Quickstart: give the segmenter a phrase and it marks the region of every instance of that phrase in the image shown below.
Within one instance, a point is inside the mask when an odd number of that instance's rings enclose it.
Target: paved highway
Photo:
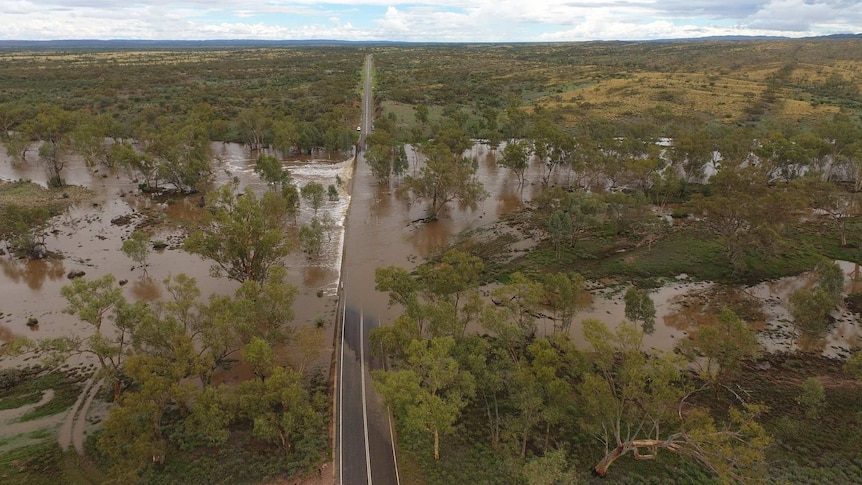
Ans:
[[[342,485],[400,485],[389,415],[381,399],[373,389],[370,371],[374,364],[368,348],[368,333],[378,325],[377,319],[365,307],[366,301],[359,296],[364,292],[352,290],[374,288],[373,274],[368,271],[379,257],[377,253],[386,249],[378,244],[370,249],[363,246],[361,241],[367,240],[367,231],[372,230],[365,222],[364,212],[372,179],[361,155],[357,152],[356,169],[354,176],[350,211],[346,222],[345,253],[343,266],[341,302],[342,329],[337,352],[336,424],[335,435],[335,482]],[[365,60],[365,85],[363,97],[363,111],[359,146],[363,148],[365,138],[372,126],[373,112],[371,73],[372,59],[370,55]]]

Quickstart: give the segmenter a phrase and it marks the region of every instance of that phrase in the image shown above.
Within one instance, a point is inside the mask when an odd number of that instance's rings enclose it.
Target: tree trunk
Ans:
[[[617,459],[624,454],[625,451],[627,451],[624,445],[620,444],[609,453],[605,455],[599,463],[595,466],[594,470],[597,475],[601,477],[605,477],[611,464]]]
[[[628,441],[620,444],[603,457],[594,469],[595,473],[602,477],[606,476],[609,468],[616,460],[629,451],[634,451],[636,459],[642,460],[654,458],[658,448],[664,448],[674,452],[679,452],[681,448],[678,444],[673,442],[672,438],[669,440],[649,439]],[[652,453],[645,455],[638,454],[638,448],[649,448]]]
[[[440,459],[439,448],[439,434],[436,428],[433,432],[434,438],[434,458],[436,462]]]

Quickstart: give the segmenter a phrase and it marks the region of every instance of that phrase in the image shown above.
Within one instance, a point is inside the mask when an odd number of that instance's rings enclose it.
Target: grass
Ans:
[[[0,181],[0,206],[15,205],[31,207],[38,206],[47,207],[56,213],[61,212],[74,203],[89,199],[94,195],[91,190],[77,186],[67,186],[59,188],[47,189],[29,181],[22,181],[8,182]]]
[[[42,373],[36,368],[25,371],[23,376],[18,378],[18,382],[0,389],[0,409],[13,409],[23,405],[37,403],[41,398],[42,392],[49,389],[53,389],[55,393],[52,400],[34,409],[20,417],[19,421],[24,422],[59,413],[64,411],[71,407],[79,395],[83,378],[75,374],[68,375],[57,372]]]
[[[49,373],[26,382],[20,386],[13,396],[22,395],[18,393],[26,393],[31,396],[35,391],[41,398],[41,390],[53,389],[55,393],[53,398],[45,404],[34,409],[20,417],[19,421],[24,422],[34,420],[66,411],[72,406],[80,393],[82,378],[72,377],[57,373]]]
[[[37,402],[41,399],[42,391],[35,391],[28,393],[24,393],[3,398],[0,398],[0,410],[4,410],[15,409],[29,404],[33,404]]]

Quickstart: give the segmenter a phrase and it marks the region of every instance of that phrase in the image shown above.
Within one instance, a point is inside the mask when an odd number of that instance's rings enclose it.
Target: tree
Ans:
[[[315,215],[324,202],[325,190],[323,185],[317,182],[312,181],[305,184],[300,191],[302,198],[308,202],[314,210]]]
[[[518,271],[510,275],[508,282],[492,291],[492,299],[494,303],[505,309],[508,316],[507,320],[515,324],[525,337],[530,337],[536,334],[536,316],[544,294],[544,287]]]
[[[266,191],[260,199],[249,189],[243,194],[235,194],[236,185],[226,185],[208,196],[208,204],[212,209],[205,213],[203,223],[184,241],[184,248],[188,251],[214,261],[212,272],[217,275],[224,273],[229,278],[241,282],[248,280],[262,281],[271,267],[278,264],[289,254],[293,247],[292,241],[287,236],[285,218],[288,212],[287,203],[280,195],[272,191]]]
[[[26,154],[32,142],[29,133],[21,131],[18,131],[1,138],[0,141],[5,148],[13,164],[21,163],[25,161]]]
[[[261,177],[272,189],[281,188],[292,183],[292,177],[288,169],[282,167],[281,161],[277,158],[273,156],[264,154],[260,154],[254,169]]]
[[[841,246],[846,248],[848,230],[847,223],[857,209],[858,199],[855,193],[848,192],[831,182],[823,181],[818,177],[805,177],[798,180],[801,189],[810,199],[812,208],[829,218],[840,235]]]
[[[310,258],[319,257],[321,253],[323,244],[324,230],[323,224],[317,217],[313,217],[309,225],[303,224],[300,229],[299,236],[300,244],[304,252],[306,252]]]
[[[488,196],[479,180],[475,178],[476,169],[473,161],[462,158],[459,152],[454,152],[442,142],[436,142],[423,149],[427,160],[420,177],[406,176],[404,180],[404,188],[413,194],[414,198],[425,199],[431,199],[428,208],[428,218],[433,220],[437,218],[443,208],[450,202],[456,201],[465,206],[475,209],[478,202]]]
[[[532,155],[529,144],[525,141],[515,141],[517,142],[507,144],[503,150],[503,156],[498,159],[498,164],[510,169],[517,177],[519,187],[523,187],[525,181],[524,174],[529,166],[529,160]]]
[[[404,174],[408,167],[408,160],[406,150],[403,144],[398,145],[397,152],[394,157],[392,161],[392,172],[396,177],[400,177]]]
[[[557,272],[545,274],[542,282],[544,287],[544,302],[552,311],[551,317],[554,323],[554,333],[568,334],[573,318],[582,305],[581,300],[586,293],[585,286],[585,279],[578,273]]]
[[[794,324],[798,331],[807,336],[815,338],[822,336],[826,331],[828,323],[827,319],[831,311],[835,305],[831,297],[822,289],[818,289],[813,290],[805,289],[798,290],[791,294],[789,298],[789,311],[793,319]]]
[[[239,415],[253,422],[253,435],[266,441],[278,444],[288,458],[296,445],[301,441],[319,435],[324,424],[323,416],[315,408],[315,400],[308,391],[300,374],[289,368],[275,366],[269,371],[270,375],[264,380],[251,380],[241,383],[237,392]]]
[[[392,155],[390,147],[380,144],[374,143],[365,152],[364,157],[370,167],[372,175],[377,179],[378,183],[384,183],[388,181],[393,167]]]
[[[434,439],[433,452],[435,461],[440,459],[440,435],[454,433],[454,426],[462,411],[475,391],[473,376],[461,369],[455,359],[451,356],[455,341],[450,337],[441,337],[428,340],[413,340],[408,349],[404,370],[380,371],[373,371],[375,387],[407,428],[430,432]]]
[[[756,466],[765,460],[764,449],[772,442],[756,419],[766,408],[746,403],[741,410],[731,407],[726,422],[717,423],[707,410],[686,405],[686,399],[693,393],[684,384],[681,373],[684,363],[675,355],[645,354],[640,348],[643,334],[633,325],[624,322],[613,334],[598,320],[583,321],[585,336],[591,347],[592,369],[584,374],[579,390],[583,412],[582,426],[605,444],[606,453],[593,470],[600,476],[606,476],[611,464],[630,451],[636,459],[654,459],[661,449],[694,459],[725,481],[739,480],[756,471]]]
[[[40,259],[46,255],[44,230],[48,226],[51,216],[50,212],[45,207],[23,207],[16,205],[7,205],[0,208],[0,240],[5,240],[10,248],[30,258]]]
[[[796,402],[805,409],[806,417],[810,419],[817,419],[826,399],[826,396],[823,384],[814,377],[809,377],[803,382],[801,394],[796,398]]]
[[[300,208],[300,192],[294,184],[287,184],[282,187],[281,195],[286,205],[286,213],[296,221]]]
[[[794,208],[799,207],[801,201],[790,188],[767,186],[761,172],[756,168],[735,168],[725,165],[710,181],[712,195],[707,197],[702,194],[695,194],[687,207],[698,217],[703,217],[703,222],[707,230],[718,238],[724,247],[728,262],[738,269],[744,268],[746,264],[743,257],[746,252],[768,253],[782,240],[781,233],[786,223],[790,221]]]
[[[244,143],[248,145],[251,150],[260,150],[264,145],[266,138],[270,135],[271,127],[271,121],[261,108],[251,108],[242,110],[237,117],[236,122],[237,129]]]
[[[130,356],[124,367],[127,374],[136,384],[135,390],[124,393],[118,400],[118,406],[113,408],[104,423],[104,430],[99,439],[99,449],[115,461],[112,471],[124,475],[131,472],[133,476],[148,463],[163,463],[168,449],[168,438],[165,434],[163,419],[170,410],[177,410],[181,417],[188,417],[190,405],[200,393],[195,383],[187,378],[199,374],[201,365],[206,365],[199,357],[190,335],[170,332],[164,335],[170,343],[170,352],[161,353],[143,352]]]
[[[406,335],[389,335],[396,340],[408,342],[413,338],[441,336],[463,337],[469,323],[478,320],[483,305],[476,289],[481,275],[484,270],[484,264],[481,259],[459,250],[449,250],[438,259],[419,266],[414,276],[402,268],[394,267],[378,268],[375,273],[376,290],[389,292],[390,304],[400,304],[405,312],[398,320],[393,330],[397,332],[404,331]],[[390,331],[381,329],[384,334]]]
[[[428,123],[429,117],[429,110],[427,106],[421,103],[414,106],[414,109],[416,118],[420,123],[424,124]]]
[[[329,201],[338,201],[339,197],[339,193],[335,185],[334,184],[330,184],[327,188],[327,197]]]
[[[475,335],[468,335],[457,341],[454,355],[458,361],[461,368],[473,376],[476,387],[476,393],[481,399],[487,420],[491,447],[497,449],[503,434],[503,428],[508,417],[504,409],[506,397],[510,390],[509,385],[514,364],[504,349],[495,340]]]
[[[730,309],[724,309],[719,316],[715,324],[705,324],[700,326],[695,333],[679,344],[680,352],[697,366],[699,377],[704,381],[712,385],[717,385],[726,382],[738,372],[743,361],[757,357],[760,352],[760,346],[755,332],[747,327],[745,323]]]
[[[71,149],[70,133],[74,128],[75,121],[72,114],[54,105],[46,108],[42,108],[30,124],[31,134],[43,142],[39,147],[39,159],[45,165],[48,176],[48,182],[50,186],[60,187],[64,185],[62,174],[65,167],[67,154]]]
[[[84,339],[68,338],[63,347],[68,351],[92,353],[98,359],[102,373],[111,381],[115,400],[120,396],[123,375],[125,370],[124,361],[131,346],[132,334],[140,323],[150,316],[145,304],[130,305],[125,299],[119,286],[114,286],[115,278],[110,274],[91,281],[80,278],[73,280],[72,284],[61,288],[61,293],[68,303],[63,312],[75,315],[81,320],[92,327],[93,333]],[[103,329],[102,323],[112,310],[115,330]],[[52,347],[57,348],[58,341],[46,341],[42,351]]]
[[[183,122],[167,123],[158,130],[145,135],[144,140],[145,152],[153,157],[156,174],[160,180],[173,185],[176,190],[183,192],[190,193],[200,189],[207,183],[212,173],[211,160],[211,152],[208,129],[208,125],[205,121],[192,115]]]
[[[548,222],[548,232],[555,252],[555,256],[559,259],[561,243],[570,238],[572,230],[572,220],[570,215],[567,211],[559,210],[554,211]]]
[[[570,468],[566,458],[566,452],[562,449],[546,452],[543,456],[530,459],[524,466],[523,475],[527,485],[576,485],[579,481],[576,472]]]
[[[111,120],[103,115],[79,115],[75,117],[76,119],[76,125],[70,134],[70,145],[73,151],[77,153],[83,157],[86,164],[90,167],[100,163],[109,163],[108,152],[105,140],[108,134],[109,126]]]
[[[522,459],[526,458],[528,442],[536,428],[543,425],[544,443],[543,448],[547,449],[549,445],[551,430],[561,424],[567,416],[567,409],[571,403],[573,388],[566,371],[571,363],[565,360],[547,338],[540,338],[529,345],[524,359],[518,363],[511,377],[513,389],[510,394],[517,409],[517,415],[513,418],[514,432],[520,436],[520,455]]]
[[[652,334],[655,330],[655,322],[656,310],[653,302],[646,290],[637,288],[633,286],[626,291],[624,298],[625,304],[625,317],[634,323],[641,322],[643,330],[647,334]]]
[[[559,210],[568,216],[568,225],[565,216],[559,215],[555,230],[559,231],[566,226],[570,229],[568,235],[570,247],[574,247],[580,237],[591,232],[601,223],[606,214],[610,214],[611,218],[615,216],[613,207],[600,197],[591,193],[581,192],[568,192],[558,187],[555,187],[544,191],[537,199],[539,207],[538,213],[550,218]],[[561,231],[557,235],[562,236]]]
[[[843,272],[839,266],[827,260],[821,260],[815,267],[814,272],[817,278],[814,288],[810,289],[800,289],[791,294],[789,300],[789,309],[795,325],[800,332],[810,337],[819,337],[826,331],[829,314],[841,300],[843,294],[844,276]]]
[[[121,249],[123,253],[133,261],[141,266],[146,274],[147,260],[150,253],[151,247],[150,237],[145,233],[138,230],[131,232],[130,237],[123,241]]]

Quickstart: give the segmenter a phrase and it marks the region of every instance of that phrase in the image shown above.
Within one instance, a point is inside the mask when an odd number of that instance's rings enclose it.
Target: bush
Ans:
[[[826,397],[823,385],[815,377],[809,377],[803,382],[801,394],[796,399],[797,403],[805,408],[805,414],[810,419],[817,419],[820,411],[823,406]]]

